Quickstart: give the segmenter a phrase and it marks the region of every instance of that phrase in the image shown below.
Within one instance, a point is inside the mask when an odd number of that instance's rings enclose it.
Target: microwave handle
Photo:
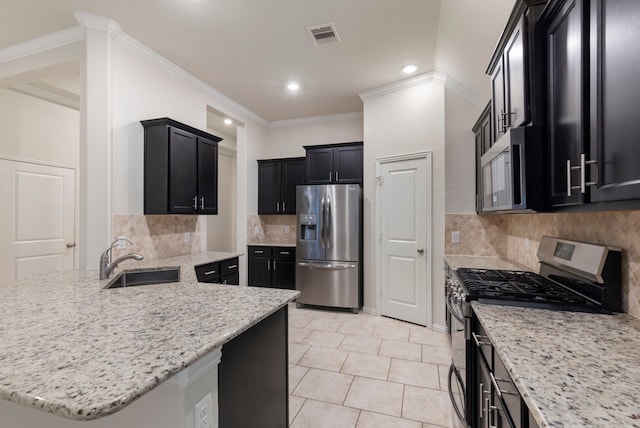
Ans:
[[[524,154],[524,145],[520,142],[512,142],[511,149],[511,161],[512,183],[512,187],[511,191],[512,195],[512,203],[514,208],[523,208],[524,204],[523,195],[525,195],[524,187],[525,185],[524,168],[525,168],[523,160]],[[516,189],[519,189],[519,199],[516,201]]]

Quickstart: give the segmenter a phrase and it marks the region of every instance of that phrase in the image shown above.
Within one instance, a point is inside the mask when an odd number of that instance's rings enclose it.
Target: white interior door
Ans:
[[[378,250],[380,265],[381,314],[421,325],[427,325],[429,314],[428,296],[431,290],[430,275],[428,271],[430,254],[430,236],[428,236],[430,220],[431,179],[429,154],[424,154],[416,158],[380,162],[378,172],[378,193],[379,243]]]
[[[21,162],[0,159],[0,237],[0,246],[2,253],[0,260],[0,282],[17,280],[33,274],[74,269],[75,253],[75,170],[72,169]]]

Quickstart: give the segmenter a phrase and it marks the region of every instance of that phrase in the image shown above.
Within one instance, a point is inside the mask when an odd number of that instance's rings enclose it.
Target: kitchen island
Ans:
[[[110,280],[98,280],[98,270],[62,272],[38,276],[10,284],[0,284],[0,399],[3,427],[23,426],[26,417],[43,426],[103,426],[98,424],[124,426],[122,420],[113,420],[138,405],[150,406],[149,399],[156,392],[164,399],[169,394],[157,386],[169,385],[173,388],[187,388],[187,384],[209,373],[215,376],[214,394],[212,416],[217,416],[217,362],[227,343],[278,313],[286,317],[287,304],[298,296],[298,291],[198,283],[194,271],[196,265],[236,256],[237,254],[209,253],[123,264],[123,268],[181,266],[180,282],[111,289],[103,289]],[[188,388],[187,396],[180,399],[174,410],[155,407],[157,414],[181,412],[182,423],[193,422],[193,403],[204,397],[190,397]]]

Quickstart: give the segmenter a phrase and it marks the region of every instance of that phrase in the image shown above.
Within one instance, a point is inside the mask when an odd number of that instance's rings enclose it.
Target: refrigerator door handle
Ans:
[[[301,267],[315,268],[320,269],[352,269],[358,267],[354,264],[346,263],[316,263],[302,262],[298,262],[297,265]]]
[[[325,202],[324,195],[321,200],[321,223],[322,227],[320,231],[319,230],[321,248],[325,248],[325,234],[324,230],[325,224]]]
[[[326,232],[326,239],[325,237],[326,243],[325,242],[326,248],[331,248],[331,230],[332,226],[331,221],[331,200],[329,196],[327,196],[327,212],[326,219],[324,224],[324,228]]]

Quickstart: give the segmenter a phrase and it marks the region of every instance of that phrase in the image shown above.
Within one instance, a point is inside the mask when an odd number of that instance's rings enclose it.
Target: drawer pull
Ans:
[[[475,343],[478,347],[482,345],[489,345],[489,343],[482,342],[477,339],[479,338],[483,338],[486,336],[477,335],[473,332],[471,333]]]
[[[280,251],[280,254],[283,255],[288,255],[291,253],[287,251]]]
[[[262,250],[257,250],[253,252],[256,254],[262,254],[265,252]]]
[[[228,269],[234,269],[238,267],[238,265],[236,264],[232,265],[231,265],[226,268]]]
[[[214,270],[210,271],[208,271],[203,274],[206,275],[208,275],[206,276],[214,274],[217,272]]]

